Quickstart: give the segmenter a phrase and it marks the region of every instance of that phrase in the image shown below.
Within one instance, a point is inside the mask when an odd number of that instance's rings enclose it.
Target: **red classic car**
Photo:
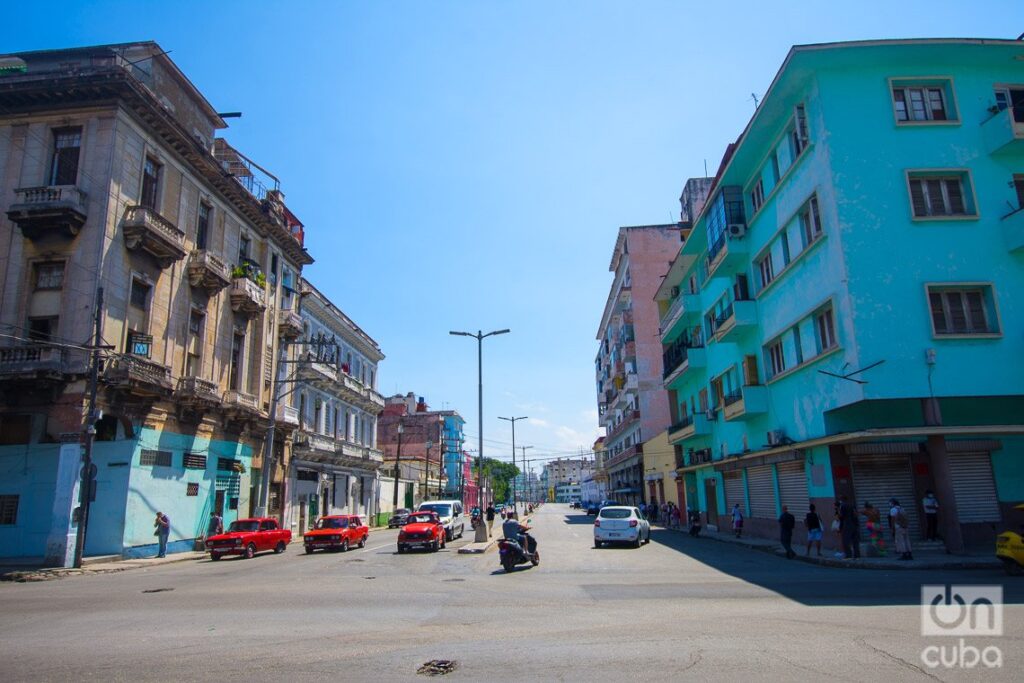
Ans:
[[[427,548],[436,551],[446,546],[446,535],[444,526],[436,512],[424,511],[409,513],[406,523],[399,532],[398,539],[398,552],[403,553],[414,548]]]
[[[225,533],[208,537],[205,545],[210,554],[211,560],[216,561],[225,555],[240,555],[246,558],[251,558],[258,552],[272,550],[276,553],[282,553],[291,541],[291,530],[280,528],[276,520],[272,518],[247,518],[232,522]]]
[[[368,539],[369,529],[357,515],[332,515],[319,518],[314,528],[304,534],[304,545],[306,554],[311,553],[316,549],[335,550],[347,551],[352,544],[362,548]]]

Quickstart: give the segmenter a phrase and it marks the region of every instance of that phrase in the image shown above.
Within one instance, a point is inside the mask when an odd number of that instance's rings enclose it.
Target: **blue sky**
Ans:
[[[598,433],[594,379],[595,335],[612,275],[607,270],[618,226],[676,221],[680,191],[686,178],[714,171],[726,144],[740,133],[753,111],[752,93],[762,96],[791,45],[853,39],[949,36],[1015,38],[1024,27],[1020,2],[634,2],[101,2],[50,1],[6,6],[0,32],[0,52],[155,39],[219,111],[243,111],[224,134],[237,147],[280,178],[289,206],[306,223],[307,245],[317,261],[305,274],[380,343],[387,356],[379,372],[382,394],[416,392],[436,408],[457,408],[465,418],[469,445],[475,447],[478,433],[475,340],[448,336],[448,330],[513,330],[484,342],[484,454],[508,458],[511,427],[496,416],[530,416],[515,427],[517,444],[534,446],[530,458],[566,455],[590,446]]]

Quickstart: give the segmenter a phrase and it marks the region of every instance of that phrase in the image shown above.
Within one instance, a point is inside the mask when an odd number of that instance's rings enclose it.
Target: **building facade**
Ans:
[[[930,488],[940,500],[939,533],[948,552],[962,552],[967,545],[989,546],[1009,509],[1024,500],[1024,365],[1021,361],[1024,310],[1016,293],[1024,291],[1024,128],[1022,46],[1018,41],[900,40],[793,47],[741,138],[729,148],[715,179],[712,194],[658,291],[666,386],[673,414],[669,438],[675,447],[687,505],[706,512],[709,526],[721,525],[735,503],[746,512],[750,533],[774,537],[782,505],[801,518],[811,502],[827,520],[838,498],[883,508],[893,496],[905,506],[917,540],[925,529],[920,500]]]
[[[226,124],[159,46],[149,42],[7,55],[0,82],[0,291],[0,494],[5,512],[0,527],[0,552],[66,566],[77,531],[78,485],[84,428],[96,431],[92,452],[96,483],[84,553],[137,555],[154,551],[153,518],[158,510],[171,516],[170,549],[190,549],[204,533],[211,511],[222,512],[226,522],[249,513],[255,488],[268,469],[275,482],[282,482],[283,439],[269,468],[261,452],[268,423],[271,379],[281,340],[290,337],[287,278],[294,283],[312,260],[303,246],[303,226],[285,206],[277,181],[216,135]],[[98,315],[101,357],[96,413],[86,419],[90,348]]]
[[[379,472],[384,455],[377,447],[377,416],[386,401],[376,390],[378,365],[384,357],[378,344],[316,288],[306,282],[302,291],[301,322],[302,335],[295,364],[280,367],[279,376],[291,380],[285,383],[288,398],[280,408],[282,416],[294,420],[294,443],[288,468],[285,521],[297,534],[309,529],[321,514],[359,514],[373,519],[378,512]]]

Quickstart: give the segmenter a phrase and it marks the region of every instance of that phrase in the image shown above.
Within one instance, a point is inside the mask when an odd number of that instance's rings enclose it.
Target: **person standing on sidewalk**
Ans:
[[[939,503],[932,490],[927,490],[925,496],[922,501],[922,505],[926,518],[927,527],[926,528],[926,540],[931,541],[937,540],[937,523]]]
[[[488,504],[488,505],[485,511],[485,517],[487,525],[488,533],[488,538],[492,537],[492,529],[494,522],[496,512],[492,504]]]
[[[795,524],[795,519],[793,515],[788,512],[788,507],[783,505],[781,514],[778,520],[780,527],[780,537],[781,543],[786,553],[787,559],[792,559],[796,554],[792,548],[792,537]]]
[[[840,528],[844,554],[846,559],[860,559],[859,515],[855,506],[849,502],[848,498],[844,494],[841,498],[840,513]]]
[[[736,538],[740,538],[742,533],[743,525],[743,516],[738,503],[734,505],[732,512],[732,522],[734,533]]]
[[[217,535],[223,533],[223,518],[215,511],[211,513],[207,531],[207,537]]]
[[[898,500],[894,498],[890,500],[890,517],[893,521],[893,525],[895,538],[896,552],[900,554],[899,560],[913,560],[909,535],[909,524],[908,519]]]
[[[880,513],[878,509],[872,506],[870,502],[865,502],[861,514],[865,515],[866,521],[865,525],[869,536],[869,542],[879,556],[886,556],[884,539],[882,538],[882,534],[880,520]]]
[[[812,545],[816,544],[817,550],[817,556],[821,557],[821,543],[823,535],[823,526],[822,521],[817,512],[814,504],[809,504],[809,510],[804,520],[807,531],[807,535],[808,541],[806,554],[809,558]]]
[[[671,523],[671,527],[676,529],[680,529],[680,510],[678,506],[671,504],[670,513]]]
[[[162,512],[157,511],[154,526],[154,535],[158,536],[159,548],[157,558],[163,558],[166,556],[166,551],[170,528],[170,522],[169,517]]]

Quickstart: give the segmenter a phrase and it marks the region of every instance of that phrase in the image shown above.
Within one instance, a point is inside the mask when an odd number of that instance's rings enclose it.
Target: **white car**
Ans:
[[[608,506],[600,509],[594,524],[594,548],[600,548],[606,543],[629,543],[638,548],[645,542],[650,543],[650,525],[638,508],[625,506]]]
[[[457,500],[442,500],[440,501],[426,501],[420,504],[417,511],[433,511],[438,515],[446,531],[446,540],[450,541],[463,536],[465,524],[462,502]]]

